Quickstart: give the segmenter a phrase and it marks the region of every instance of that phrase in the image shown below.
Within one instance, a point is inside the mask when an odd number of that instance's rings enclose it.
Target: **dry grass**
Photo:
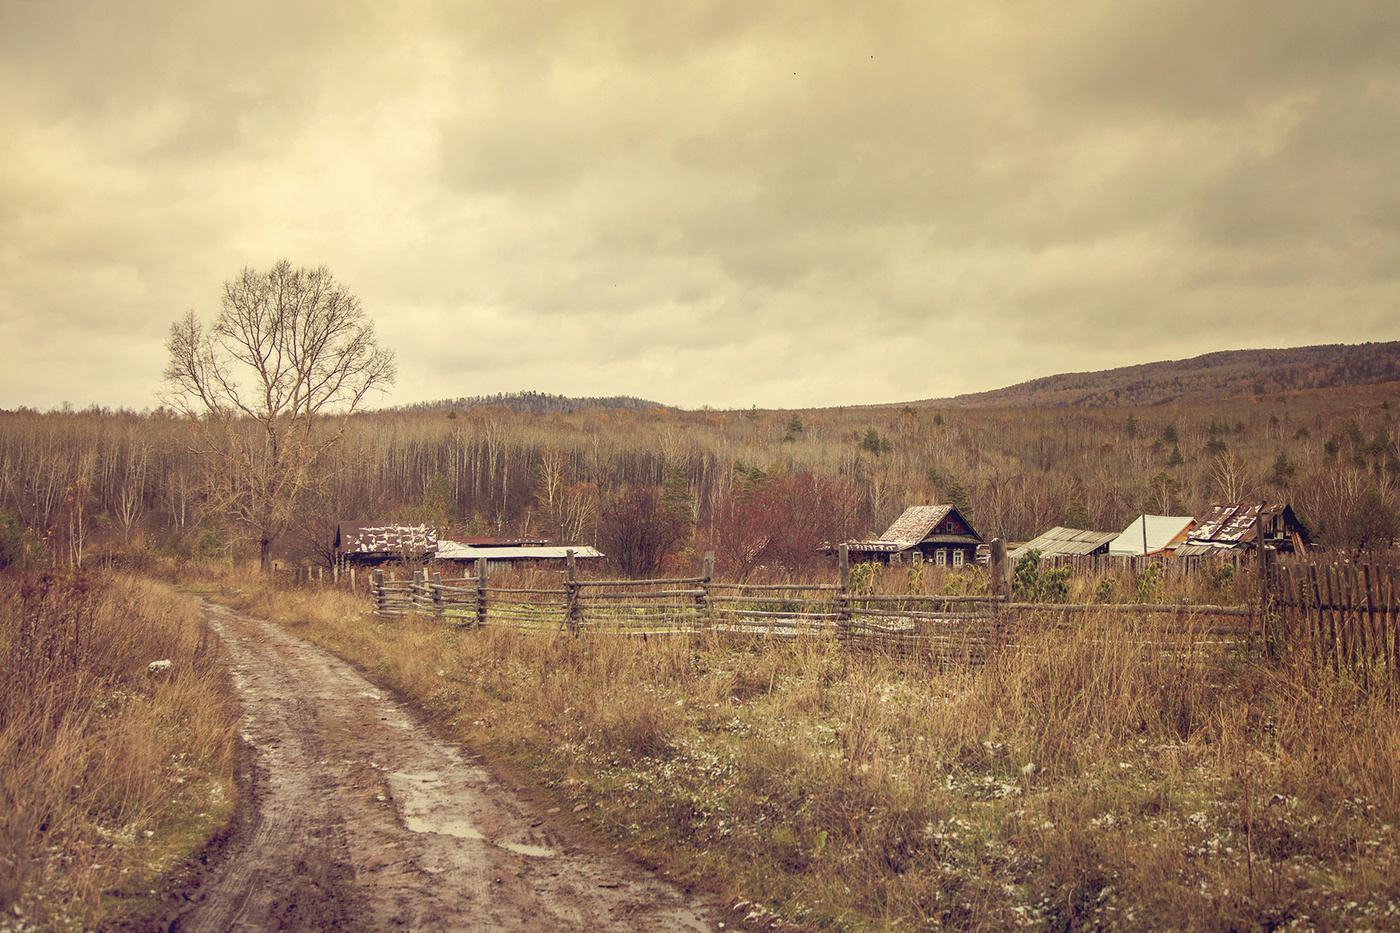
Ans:
[[[161,585],[125,576],[46,575],[26,577],[0,576],[0,762],[0,907],[8,923],[35,929],[86,929],[113,915],[144,911],[165,870],[201,846],[232,810],[233,728],[217,647],[191,606]],[[152,673],[147,666],[158,659],[172,662],[166,671]]]
[[[940,670],[926,659],[853,653],[826,639],[746,643],[705,638],[633,639],[451,629],[427,620],[382,621],[361,613],[366,603],[330,591],[262,592],[248,586],[243,603],[327,644],[410,696],[449,734],[523,768],[637,858],[720,889],[752,919],[800,929],[1385,929],[1400,925],[1400,715],[1392,702],[1311,672],[1194,644],[1189,637],[1104,616],[1024,621],[1017,646],[986,667]]]

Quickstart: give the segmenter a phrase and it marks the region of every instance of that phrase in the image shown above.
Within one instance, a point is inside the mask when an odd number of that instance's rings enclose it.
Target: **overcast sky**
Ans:
[[[681,406],[790,408],[905,401],[990,389],[1039,376],[1236,349],[1400,339],[1400,3],[1306,0],[925,0],[906,3],[655,0],[462,2],[0,0],[0,407],[154,406],[171,323],[190,309],[212,321],[224,282],[244,267],[324,265],[358,295],[399,362],[398,385],[376,405],[525,390],[572,395],[633,395]]]

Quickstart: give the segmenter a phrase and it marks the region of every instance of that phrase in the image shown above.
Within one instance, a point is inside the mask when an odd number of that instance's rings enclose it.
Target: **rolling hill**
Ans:
[[[1400,382],[1400,341],[1354,345],[1324,345],[1300,348],[1221,351],[1183,360],[1155,362],[1095,372],[1068,373],[1043,377],[1000,389],[948,398],[924,400],[916,404],[977,407],[1092,407],[1190,402],[1245,396],[1269,397],[1302,391]]]

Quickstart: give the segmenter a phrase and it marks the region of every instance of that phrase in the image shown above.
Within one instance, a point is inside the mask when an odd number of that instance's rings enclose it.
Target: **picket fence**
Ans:
[[[1287,560],[1268,568],[1267,603],[1263,610],[1273,628],[1269,642],[1279,651],[1294,652],[1340,675],[1350,676],[1367,689],[1384,683],[1392,689],[1400,688],[1400,567],[1376,563],[1359,564],[1346,561],[1323,563]]]

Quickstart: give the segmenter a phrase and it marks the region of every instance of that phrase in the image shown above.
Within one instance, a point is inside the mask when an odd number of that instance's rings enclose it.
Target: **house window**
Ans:
[[[946,565],[947,560],[946,556],[948,552],[944,549],[938,549],[936,552],[936,565],[942,567]]]
[[[955,549],[953,552],[953,567],[960,567],[964,565],[964,551],[961,549]]]
[[[945,526],[945,531],[948,533],[955,533],[956,529],[956,524],[952,521],[948,521]]]

